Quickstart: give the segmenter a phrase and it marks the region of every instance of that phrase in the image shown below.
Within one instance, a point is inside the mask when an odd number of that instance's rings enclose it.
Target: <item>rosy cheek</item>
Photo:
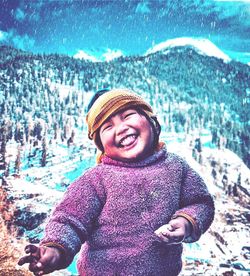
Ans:
[[[112,144],[112,135],[109,134],[111,133],[106,132],[102,135],[101,140],[104,147],[109,146]]]

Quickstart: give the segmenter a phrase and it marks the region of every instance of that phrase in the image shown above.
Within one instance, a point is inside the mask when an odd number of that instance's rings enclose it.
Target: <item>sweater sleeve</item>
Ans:
[[[204,232],[208,229],[212,222],[214,218],[214,202],[213,198],[209,192],[203,180],[198,173],[193,170],[183,159],[183,174],[181,190],[180,197],[180,209],[175,213],[173,217],[181,216],[187,218],[192,225],[193,229],[192,234],[183,241],[187,242],[193,242],[197,241]]]
[[[63,250],[65,260],[62,268],[67,267],[72,261],[76,253],[80,250],[81,246],[88,238],[93,228],[94,222],[100,213],[102,208],[102,204],[100,199],[100,195],[93,184],[98,181],[91,173],[88,172],[71,184],[65,194],[62,200],[55,208],[45,228],[45,235],[40,244],[43,245],[54,246]]]

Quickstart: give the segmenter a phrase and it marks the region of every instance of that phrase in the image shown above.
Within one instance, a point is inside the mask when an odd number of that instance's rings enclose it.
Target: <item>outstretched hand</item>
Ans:
[[[25,253],[28,254],[18,260],[18,265],[22,265],[26,263],[29,263],[29,270],[38,276],[50,273],[60,268],[59,266],[62,258],[61,253],[57,248],[53,247],[39,246],[37,246],[30,244],[25,247]]]
[[[192,230],[192,226],[191,224],[186,218],[182,217],[177,217],[177,218],[170,220],[169,223],[162,226],[155,231],[155,233],[160,239],[168,244],[177,244],[182,243],[184,239],[190,235]]]

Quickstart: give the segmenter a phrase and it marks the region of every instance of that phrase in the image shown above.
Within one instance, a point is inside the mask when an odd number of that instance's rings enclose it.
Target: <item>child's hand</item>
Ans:
[[[177,218],[170,220],[169,223],[162,226],[155,231],[155,233],[160,239],[168,244],[176,244],[181,243],[184,239],[190,235],[192,230],[192,226],[191,224],[186,218],[182,217],[177,217]]]
[[[54,271],[55,270],[60,268],[59,265],[60,263],[62,258],[61,253],[57,248],[53,247],[40,246],[38,247],[34,245],[30,244],[25,247],[25,252],[27,255],[23,257],[18,261],[18,265],[22,265],[26,263],[29,263],[29,270],[35,274],[33,275],[38,275],[38,276],[50,273]]]

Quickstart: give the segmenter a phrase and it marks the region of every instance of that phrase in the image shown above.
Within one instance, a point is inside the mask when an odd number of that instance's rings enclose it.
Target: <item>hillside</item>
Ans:
[[[24,236],[32,242],[38,242],[43,230],[43,223],[70,183],[84,171],[94,164],[95,150],[91,142],[87,139],[85,117],[89,99],[97,89],[105,87],[126,87],[132,89],[147,99],[156,111],[162,127],[162,140],[166,142],[169,150],[175,151],[187,159],[194,168],[203,176],[216,200],[217,212],[214,224],[203,241],[186,250],[189,258],[189,249],[195,260],[187,260],[197,265],[202,273],[208,267],[201,267],[209,261],[209,269],[214,269],[209,275],[222,275],[217,273],[218,262],[242,260],[241,247],[249,238],[249,210],[250,196],[249,192],[250,178],[250,124],[249,104],[250,100],[250,67],[233,61],[229,62],[197,52],[194,47],[186,46],[173,47],[142,56],[120,57],[109,62],[90,62],[56,54],[46,55],[36,55],[9,47],[1,46],[0,54],[0,185],[6,193],[5,200],[1,199],[2,207],[2,216],[9,227],[15,227],[17,237]],[[10,209],[8,203],[14,208],[11,214],[4,212]],[[188,263],[183,275],[188,275]],[[241,243],[237,243],[240,234],[242,238]],[[208,253],[201,258],[201,252]],[[212,241],[211,246],[206,241]]]
[[[170,49],[167,54],[160,51],[146,56],[124,57],[108,62],[99,62],[95,63],[59,55],[35,55],[8,47],[2,46],[0,50],[0,105],[2,134],[0,138],[2,151],[6,142],[11,139],[13,134],[16,141],[22,144],[22,140],[29,140],[29,135],[33,139],[42,139],[35,129],[31,129],[31,125],[46,125],[47,132],[50,137],[55,136],[57,131],[63,133],[63,139],[69,139],[71,133],[65,133],[65,128],[69,129],[69,121],[71,121],[71,131],[80,127],[84,128],[84,118],[87,101],[94,91],[103,87],[128,87],[144,95],[157,110],[164,131],[168,131],[172,128],[177,132],[188,131],[198,128],[207,128],[213,133],[213,143],[218,144],[221,137],[226,137],[226,147],[232,150],[240,156],[249,167],[250,165],[250,156],[249,127],[250,116],[249,112],[250,78],[250,66],[235,62],[226,63],[220,59],[199,54],[191,47],[175,47]],[[0,163],[5,162],[3,156]]]
[[[249,209],[250,195],[246,193],[250,184],[250,171],[235,154],[225,149],[210,148],[205,146],[210,137],[206,132],[201,135],[202,151],[196,158],[193,154],[192,135],[184,137],[173,133],[168,136],[162,135],[161,140],[166,142],[169,151],[177,153],[185,158],[188,162],[204,179],[215,200],[216,212],[215,219],[210,229],[197,243],[185,245],[184,260],[183,276],[192,275],[223,275],[219,266],[224,263],[239,262],[243,263],[248,261],[243,255],[242,246],[249,246],[249,239],[250,213]],[[9,225],[15,226],[18,236],[24,236],[33,243],[38,243],[43,232],[45,222],[55,205],[62,197],[68,185],[95,162],[95,153],[88,144],[86,148],[80,148],[82,137],[78,136],[75,140],[75,144],[67,148],[61,143],[53,144],[48,155],[48,162],[44,168],[32,160],[33,165],[19,172],[18,178],[16,174],[6,177],[6,182],[3,186],[7,192],[9,203],[14,205],[15,209],[9,221]],[[76,275],[75,268],[75,262],[69,269],[71,275]],[[7,222],[8,214],[2,212]],[[60,276],[59,272],[55,272],[54,276]],[[12,210],[8,205],[7,210]],[[223,180],[227,177],[227,183]]]

